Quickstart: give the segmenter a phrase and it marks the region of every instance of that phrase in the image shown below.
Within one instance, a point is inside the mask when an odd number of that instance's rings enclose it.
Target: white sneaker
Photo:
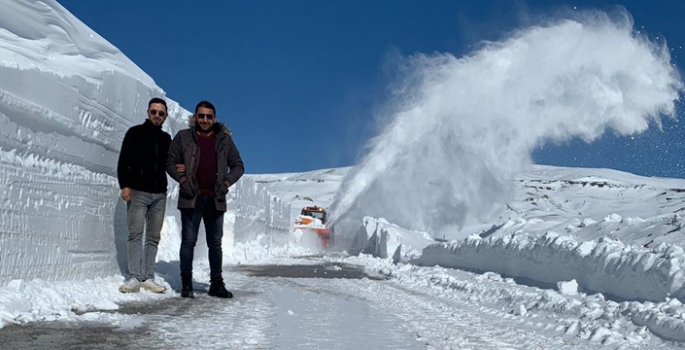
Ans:
[[[122,293],[135,293],[139,292],[141,284],[136,278],[130,278],[123,284],[119,287],[119,291]]]
[[[142,283],[142,287],[146,290],[155,293],[162,293],[166,291],[166,287],[161,285],[157,283],[152,279],[148,279]]]

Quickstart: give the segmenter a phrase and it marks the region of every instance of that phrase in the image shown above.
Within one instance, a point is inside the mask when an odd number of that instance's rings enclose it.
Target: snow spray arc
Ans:
[[[330,219],[337,227],[348,221],[356,226],[338,232],[354,232],[363,216],[381,217],[406,228],[427,231],[435,237],[448,236],[472,220],[484,218],[511,195],[511,178],[531,163],[530,155],[533,148],[545,142],[559,142],[575,137],[590,141],[600,137],[609,127],[624,135],[642,132],[653,122],[658,124],[662,115],[673,116],[678,95],[683,86],[665,43],[655,43],[634,33],[632,22],[627,14],[617,21],[602,13],[594,13],[585,20],[562,20],[543,26],[531,27],[517,32],[505,40],[489,43],[467,56],[457,58],[449,54],[411,56],[402,61],[406,75],[398,84],[388,108],[393,110],[381,134],[369,142],[368,152],[347,176],[334,202]]]

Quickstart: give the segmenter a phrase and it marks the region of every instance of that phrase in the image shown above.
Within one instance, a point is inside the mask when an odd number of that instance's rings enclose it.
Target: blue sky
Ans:
[[[685,56],[681,57],[685,39],[681,18],[685,10],[685,1],[668,0],[644,1],[486,1],[415,1],[393,0],[351,1],[186,1],[174,0],[136,1],[132,0],[108,1],[58,0],[62,5],[122,51],[153,78],[171,97],[189,110],[202,98],[216,103],[219,120],[229,125],[246,164],[247,173],[272,173],[301,171],[352,165],[366,141],[375,134],[374,111],[382,105],[390,79],[382,70],[390,54],[448,52],[460,57],[479,41],[499,38],[507,31],[524,25],[539,15],[547,15],[563,8],[608,9],[617,4],[624,6],[635,19],[636,26],[653,37],[665,37],[673,51],[674,63],[685,68]],[[534,153],[535,161],[542,164],[614,168],[642,175],[685,178],[685,128],[677,122],[667,121],[663,131],[653,130],[634,138],[617,138],[610,135],[591,145],[576,141],[557,146],[548,146]]]

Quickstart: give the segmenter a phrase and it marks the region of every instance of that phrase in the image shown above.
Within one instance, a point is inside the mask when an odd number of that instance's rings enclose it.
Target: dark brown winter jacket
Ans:
[[[179,131],[173,139],[169,148],[166,166],[167,173],[179,183],[178,209],[184,209],[195,208],[199,189],[196,175],[200,157],[200,147],[198,142],[194,124],[191,117],[190,128]],[[226,197],[229,187],[237,182],[244,173],[244,165],[239,152],[231,137],[232,133],[224,124],[216,122],[213,127],[216,136],[217,172],[217,179],[214,186],[215,204],[217,210],[225,212],[227,208]],[[176,169],[177,164],[185,164],[185,173],[179,173]]]

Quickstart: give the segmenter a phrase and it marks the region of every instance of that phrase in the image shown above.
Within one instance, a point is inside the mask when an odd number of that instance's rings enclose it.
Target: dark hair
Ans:
[[[148,104],[148,109],[150,108],[151,104],[156,103],[158,103],[164,105],[165,108],[168,112],[168,108],[165,100],[162,99],[157,97],[155,97],[151,99]]]
[[[196,105],[195,112],[197,114],[198,109],[201,107],[207,108],[212,110],[215,115],[216,115],[216,110],[214,106],[211,102],[204,100],[203,100]]]

